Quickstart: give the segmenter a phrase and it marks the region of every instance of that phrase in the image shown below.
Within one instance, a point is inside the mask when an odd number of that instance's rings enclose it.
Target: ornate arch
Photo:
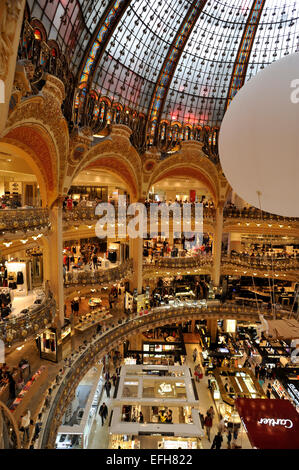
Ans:
[[[90,149],[78,163],[72,175],[72,181],[83,169],[92,168],[102,168],[120,177],[128,186],[131,194],[134,200],[138,198],[140,193],[140,188],[142,173],[141,159],[136,150],[131,144],[129,139],[130,129],[123,125],[113,125],[111,135]]]
[[[204,183],[209,189],[213,197],[215,205],[217,205],[220,197],[220,176],[217,167],[206,157],[202,151],[202,146],[200,143],[192,141],[185,141],[187,142],[182,142],[180,151],[170,156],[155,167],[147,183],[147,192],[154,183],[168,177],[177,175],[195,178]]]
[[[47,74],[46,78],[46,82],[40,95],[21,101],[10,114],[8,119],[6,128],[3,134],[3,139],[21,148],[27,153],[32,156],[44,177],[46,183],[46,188],[49,193],[47,198],[49,203],[58,197],[63,191],[64,182],[69,151],[69,135],[67,123],[61,112],[61,105],[65,96],[63,83],[54,76]]]

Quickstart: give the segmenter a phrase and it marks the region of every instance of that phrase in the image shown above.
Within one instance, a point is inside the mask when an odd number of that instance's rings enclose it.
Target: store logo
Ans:
[[[292,420],[288,419],[279,419],[261,418],[258,422],[258,424],[263,424],[275,427],[276,426],[283,426],[287,429],[291,429],[293,427],[293,423]]]
[[[5,363],[5,346],[4,341],[0,340],[0,364],[3,363],[1,364]]]

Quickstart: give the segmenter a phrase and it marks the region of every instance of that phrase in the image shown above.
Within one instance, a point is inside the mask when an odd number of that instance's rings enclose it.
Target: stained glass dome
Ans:
[[[219,126],[229,102],[244,83],[273,61],[299,50],[299,3],[295,0],[211,0],[117,0],[113,1],[91,0],[27,0],[31,18],[39,19],[45,28],[48,38],[57,42],[62,52],[68,57],[72,71],[77,78],[77,84],[86,83],[101,96],[106,96],[111,100],[136,110],[153,119],[213,126]]]

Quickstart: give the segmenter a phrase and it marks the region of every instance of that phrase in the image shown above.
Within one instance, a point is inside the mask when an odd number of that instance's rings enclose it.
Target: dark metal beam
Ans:
[[[230,103],[240,88],[245,84],[246,74],[253,45],[255,36],[266,0],[254,0],[243,34],[234,66],[226,102],[226,110]]]
[[[185,46],[192,31],[202,11],[208,0],[194,0],[182,22],[178,31],[169,49],[164,61],[155,86],[149,107],[148,116],[149,125],[151,125],[153,121],[156,121],[154,132],[156,138],[168,91],[178,63]]]

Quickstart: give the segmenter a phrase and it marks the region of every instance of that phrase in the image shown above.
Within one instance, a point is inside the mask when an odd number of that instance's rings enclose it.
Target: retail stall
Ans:
[[[276,398],[281,399],[289,399],[293,404],[299,412],[299,368],[288,367],[286,368],[277,368],[275,371],[276,378],[272,386],[272,392]]]
[[[31,377],[25,384],[13,402],[10,406],[10,409],[14,416],[17,421],[26,410],[29,406],[31,401],[37,392],[46,380],[48,376],[48,370],[46,366],[41,366]]]
[[[276,367],[281,365],[286,366],[289,362],[292,349],[286,341],[280,340],[271,339],[267,339],[262,335],[261,339],[257,338],[251,342],[254,348],[259,354],[261,357],[261,364],[271,368]]]
[[[117,395],[113,401],[113,412],[109,429],[111,436],[109,447],[114,448],[150,448],[181,448],[180,441],[185,442],[184,448],[198,448],[198,438],[204,435],[200,421],[198,408],[199,404],[196,390],[188,368],[184,366],[167,367],[163,366],[132,366],[122,366]],[[148,447],[150,441],[153,447]]]
[[[218,412],[223,415],[225,409],[229,409],[226,405],[233,407],[236,399],[240,397],[253,398],[265,398],[266,396],[262,388],[250,369],[244,368],[216,368],[210,377],[211,389],[212,395],[215,401]]]

